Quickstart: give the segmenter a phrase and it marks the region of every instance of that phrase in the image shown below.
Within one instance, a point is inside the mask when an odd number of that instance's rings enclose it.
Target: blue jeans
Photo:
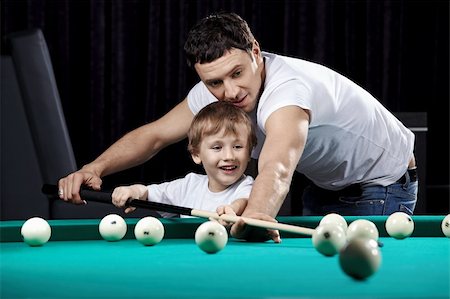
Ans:
[[[411,182],[408,173],[405,174],[406,180],[403,182],[397,182],[388,186],[361,186],[358,195],[341,195],[337,193],[329,191],[325,191],[315,186],[310,186],[305,189],[303,193],[303,216],[320,215],[325,215],[329,213],[337,213],[341,215],[354,216],[383,215],[389,215],[395,212],[400,211],[412,215],[417,201],[418,185],[418,180]]]

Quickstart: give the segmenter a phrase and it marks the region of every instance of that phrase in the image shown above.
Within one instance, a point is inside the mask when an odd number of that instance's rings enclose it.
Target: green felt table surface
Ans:
[[[340,268],[338,256],[324,257],[315,250],[308,236],[285,235],[281,244],[271,242],[252,243],[231,239],[223,250],[215,254],[206,254],[197,247],[193,237],[196,227],[204,221],[200,219],[186,219],[162,220],[166,230],[166,237],[156,246],[144,246],[133,238],[132,229],[138,219],[127,219],[129,229],[126,238],[118,242],[108,242],[101,239],[97,229],[100,219],[82,220],[51,220],[52,236],[49,242],[39,247],[31,247],[20,241],[20,227],[23,221],[12,221],[0,222],[1,249],[0,256],[0,274],[1,298],[450,298],[450,239],[443,236],[439,226],[444,216],[414,216],[416,230],[412,237],[402,240],[387,237],[382,227],[386,217],[364,217],[375,222],[380,231],[382,263],[378,272],[364,281],[357,281],[344,274]],[[311,227],[315,227],[320,219],[316,217],[280,217],[279,221]],[[346,217],[349,222],[357,218]]]

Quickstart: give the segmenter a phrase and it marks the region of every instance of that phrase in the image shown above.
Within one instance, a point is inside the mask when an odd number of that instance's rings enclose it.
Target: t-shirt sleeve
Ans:
[[[314,109],[312,100],[312,91],[298,80],[292,79],[276,86],[271,90],[267,90],[267,92],[261,99],[258,112],[258,124],[265,134],[264,125],[271,114],[280,108],[293,105],[308,110],[309,110],[312,115]]]
[[[148,201],[168,204],[172,205],[183,206],[183,199],[185,198],[184,194],[186,193],[185,189],[186,185],[186,177],[167,182],[156,184],[152,184],[147,186],[148,192]]]
[[[209,91],[206,87],[203,82],[200,81],[190,90],[187,96],[188,105],[192,113],[195,115],[204,107],[209,104],[213,102],[218,101],[217,100]]]

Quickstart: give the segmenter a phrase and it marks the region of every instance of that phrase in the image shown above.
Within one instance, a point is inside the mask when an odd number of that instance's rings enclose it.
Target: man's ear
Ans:
[[[261,50],[258,42],[256,41],[258,40],[254,40],[252,49],[252,53],[256,56],[260,56],[261,54]]]

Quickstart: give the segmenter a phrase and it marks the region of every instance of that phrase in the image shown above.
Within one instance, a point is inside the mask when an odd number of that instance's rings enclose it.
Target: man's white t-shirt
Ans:
[[[358,85],[334,71],[321,65],[300,59],[263,52],[266,74],[264,89],[258,104],[256,114],[258,144],[251,156],[257,159],[263,146],[265,135],[265,123],[271,114],[282,107],[294,105],[310,111],[310,121],[307,139],[304,151],[297,167],[297,171],[305,175],[320,187],[331,190],[338,190],[355,183],[386,186],[392,184],[404,174],[413,153],[414,143],[414,134],[408,129],[371,95]],[[206,105],[217,100],[207,89],[204,83],[200,82],[192,88],[187,97],[190,109],[195,114]]]
[[[213,192],[208,189],[208,179],[207,175],[193,173],[189,173],[183,178],[177,179],[172,181],[159,184],[152,184],[147,186],[148,194],[148,200],[154,202],[169,204],[188,208],[215,212],[217,207],[221,205],[227,205],[240,198],[248,198],[250,194],[253,182],[253,177],[245,175],[238,181],[223,191],[221,192]],[[169,214],[161,213],[164,217]],[[182,215],[181,217],[186,217]]]

